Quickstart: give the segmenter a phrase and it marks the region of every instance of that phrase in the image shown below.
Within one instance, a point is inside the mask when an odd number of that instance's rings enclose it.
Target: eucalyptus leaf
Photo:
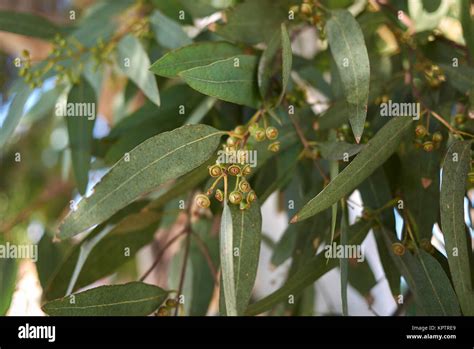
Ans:
[[[338,266],[339,262],[336,258],[332,258],[326,263],[326,257],[324,251],[313,257],[294,273],[295,274],[280,288],[271,294],[255,303],[249,305],[246,311],[246,315],[256,315],[264,312],[281,302],[288,301],[288,297],[299,293],[318,279],[330,270]],[[347,233],[348,237],[347,243],[351,245],[360,244],[365,238],[372,224],[370,221],[361,221],[348,227]]]
[[[441,214],[441,226],[443,233],[445,244],[446,252],[455,290],[459,298],[462,310],[464,315],[474,315],[474,293],[471,278],[471,267],[468,250],[469,246],[466,242],[471,240],[466,231],[466,226],[464,220],[464,199],[466,183],[466,178],[470,169],[471,153],[471,142],[465,141],[460,141],[452,144],[446,155],[443,166],[440,204]]]
[[[345,195],[349,194],[355,188],[366,178],[370,175],[392,155],[396,150],[399,143],[407,131],[411,129],[412,121],[410,117],[397,117],[391,120],[368,142],[364,148],[349,165],[314,198],[311,200],[293,217],[292,222],[300,221],[312,216],[326,209],[336,202]]]
[[[159,44],[166,48],[174,49],[191,44],[193,42],[184,31],[179,23],[169,18],[156,9],[150,17],[150,22],[157,41]]]
[[[241,55],[212,63],[208,65],[194,68],[180,72],[179,74],[190,87],[204,94],[226,101],[252,107],[256,107],[260,104],[257,86],[257,80],[256,76],[257,72],[258,60],[255,56]]]
[[[345,97],[351,111],[349,118],[355,138],[358,143],[362,135],[367,112],[367,107],[369,91],[370,73],[369,59],[362,32],[357,22],[354,18],[351,13],[346,10],[336,10],[331,12],[331,16],[327,22],[326,29],[329,44],[341,79]]]
[[[71,212],[65,219],[60,228],[59,238],[67,238],[77,234],[105,220],[116,212],[136,199],[141,195],[153,190],[167,181],[183,175],[197,167],[211,157],[218,145],[223,132],[217,130],[211,127],[203,125],[191,125],[158,135],[149,139],[130,151],[128,162],[126,157],[117,162],[114,166],[94,188],[94,193],[80,202],[76,210]]]
[[[157,84],[154,75],[145,68],[150,66],[150,61],[147,53],[138,39],[131,35],[126,35],[119,43],[117,48],[118,64],[121,69],[143,92],[152,102],[158,106],[160,106],[160,97]]]
[[[164,302],[168,295],[168,292],[158,287],[140,282],[133,282],[121,285],[101,286],[63,298],[48,302],[41,307],[46,314],[53,316],[144,316],[149,315],[159,307]]]
[[[68,131],[72,162],[75,177],[80,194],[85,195],[87,187],[90,165],[93,134],[93,130],[97,113],[95,92],[90,84],[84,78],[78,84],[73,86],[68,95],[67,104],[63,107],[69,111],[69,106],[73,107],[74,113],[72,114],[67,113],[65,117]],[[84,115],[76,115],[78,111]],[[90,111],[94,115],[87,115]]]
[[[2,10],[4,11],[0,11],[0,31],[5,31],[9,32],[47,40],[53,38],[56,33],[60,32],[60,28],[44,17],[28,13]]]
[[[0,133],[0,147],[3,147],[11,136],[19,123],[21,118],[24,114],[24,108],[27,101],[32,92],[32,91],[26,84],[21,84],[20,88],[13,97],[9,108],[5,118],[1,126]]]
[[[236,287],[233,256],[234,254],[233,247],[234,249],[233,238],[233,227],[232,214],[229,206],[225,203],[221,219],[220,232],[220,257],[222,273],[222,284],[225,308],[224,314],[228,316],[238,316],[237,308]]]
[[[226,59],[243,53],[242,49],[236,46],[226,42],[200,42],[177,49],[166,54],[154,63],[150,68],[152,72],[160,76],[169,77],[176,77],[181,72],[193,68],[210,64],[217,61]]]

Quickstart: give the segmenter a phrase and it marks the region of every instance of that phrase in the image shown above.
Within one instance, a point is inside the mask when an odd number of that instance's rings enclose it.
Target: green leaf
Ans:
[[[0,147],[4,146],[12,134],[19,123],[21,118],[23,114],[24,107],[32,91],[27,85],[21,84],[19,89],[14,96],[11,103],[6,116],[1,126],[0,133]]]
[[[276,102],[273,106],[274,107],[278,106],[281,102],[285,93],[290,77],[292,62],[292,54],[290,38],[285,24],[281,23],[281,30],[274,35],[260,58],[258,69],[258,83],[260,95],[264,101],[271,97],[271,83],[275,70],[280,73],[281,87],[281,91]],[[275,68],[275,62],[281,65],[276,69]]]
[[[132,150],[129,154],[129,159],[125,157],[115,164],[111,169],[94,188],[94,193],[80,202],[77,209],[69,214],[61,226],[59,236],[61,238],[67,238],[77,234],[105,220],[143,194],[155,189],[169,180],[174,179],[187,173],[200,165],[211,157],[218,145],[223,132],[205,125],[192,125],[182,127],[172,131],[160,134],[147,140]]]
[[[342,312],[343,316],[348,316],[348,301],[347,296],[348,278],[348,274],[349,262],[348,258],[340,258],[339,261],[340,270],[341,286],[341,290]],[[348,238],[347,236],[348,218],[345,205],[342,205],[342,210],[340,240],[340,246],[346,247]]]
[[[113,273],[121,266],[132,259],[141,248],[152,241],[162,215],[160,212],[145,210],[141,212],[130,214],[119,222],[111,229],[109,224],[97,228],[83,241],[72,248],[55,272],[46,289],[46,299],[53,299],[64,295],[65,294],[81,252],[81,246],[83,245],[105,230],[109,229],[106,234],[92,249],[84,262],[82,267],[77,277],[73,291],[89,285],[96,281]]]
[[[204,94],[226,101],[256,108],[259,104],[259,97],[257,89],[256,72],[257,72],[258,58],[254,56],[239,55],[234,57],[219,61],[213,63],[205,66],[198,67],[183,71],[179,74],[190,87]]]
[[[358,144],[363,133],[367,110],[367,106],[369,93],[370,71],[369,59],[362,31],[351,13],[346,10],[336,10],[331,12],[331,16],[328,21],[326,26],[326,30],[331,51],[337,66],[342,83],[345,97],[348,104],[353,113],[349,118],[355,138]]]
[[[150,22],[157,41],[160,45],[166,48],[174,49],[191,44],[192,40],[188,36],[183,30],[180,24],[164,15],[156,9],[150,17]]]
[[[129,34],[120,41],[117,48],[117,52],[118,64],[121,69],[143,92],[152,102],[158,106],[160,106],[160,98],[156,81],[154,75],[145,68],[150,67],[150,61],[146,51],[145,50],[138,39]]]
[[[272,0],[262,0],[256,1],[252,0],[248,0],[237,5],[225,13],[227,19],[226,24],[218,25],[216,31],[217,34],[231,41],[242,42],[253,45],[264,41],[268,41],[279,28],[281,23],[287,18],[287,9]]]
[[[464,218],[464,199],[466,184],[466,179],[470,169],[471,153],[471,142],[466,141],[462,142],[460,141],[452,144],[445,157],[442,175],[442,181],[440,202],[441,214],[441,225],[444,237],[446,252],[455,290],[458,296],[463,314],[471,316],[474,315],[474,294],[471,279],[471,265],[469,259],[469,249],[471,248],[470,237],[467,236]]]
[[[69,112],[65,115],[69,138],[69,143],[71,151],[72,163],[74,174],[79,192],[83,195],[86,193],[87,188],[91,157],[91,153],[93,134],[93,130],[97,113],[95,92],[90,84],[83,78],[80,83],[73,86],[68,96],[67,103],[64,107],[68,110],[69,106],[73,106],[75,111],[78,111],[80,105],[85,107],[81,109],[83,115],[70,115]],[[86,111],[90,112],[89,106],[93,107],[93,116],[86,115]]]
[[[283,286],[268,296],[257,302],[252,304],[247,308],[246,315],[256,315],[271,309],[278,303],[288,301],[289,295],[296,295],[302,292],[305,288],[309,286],[326,273],[339,265],[338,259],[332,258],[326,263],[327,260],[324,251],[313,257],[293,274]],[[372,224],[370,221],[359,221],[353,225],[349,226],[347,231],[348,239],[348,244],[353,245],[362,243],[366,236]]]
[[[371,210],[381,209],[385,205],[392,199],[392,196],[387,178],[383,168],[379,168],[358,187],[365,207]],[[400,273],[396,267],[390,254],[390,250],[385,241],[382,229],[378,223],[373,229],[378,251],[385,275],[390,287],[393,296],[400,295],[400,283],[401,277]],[[394,214],[392,210],[386,209],[381,212],[378,217],[384,227],[386,227],[389,233],[396,237]]]
[[[49,302],[43,305],[42,309],[47,314],[53,316],[144,316],[149,315],[159,307],[168,296],[168,292],[156,286],[151,285],[139,282],[132,282],[127,284],[106,286],[102,286]]]
[[[394,254],[390,247],[390,254],[407,283],[414,296],[416,303],[419,307],[422,314],[430,316],[449,315],[459,315],[459,305],[457,301],[455,293],[448,278],[439,263],[430,255],[423,250],[417,248],[417,255],[413,255],[410,251],[406,251],[403,255],[399,256]],[[383,230],[388,246],[395,242],[399,241],[384,229]]]
[[[241,210],[236,206],[230,206],[233,228],[233,251],[238,251],[238,255],[233,257],[235,281],[235,289],[237,305],[237,315],[243,315],[248,305],[253,289],[256,277],[260,252],[262,219],[259,203],[254,201],[251,206],[245,210]],[[221,305],[225,308],[225,302]]]
[[[392,119],[368,142],[364,148],[347,167],[314,198],[307,203],[292,220],[293,223],[310,217],[326,209],[353,190],[366,178],[370,175],[394,153],[397,148],[400,141],[406,132],[411,128],[412,122],[410,117],[405,116]]]
[[[232,215],[229,206],[225,203],[221,219],[220,232],[220,255],[222,278],[222,285],[224,297],[225,311],[225,315],[230,316],[238,316],[237,309],[236,288],[233,255],[234,254],[233,247],[233,228]]]
[[[474,69],[466,65],[459,65],[458,67],[454,67],[450,65],[446,64],[438,64],[446,74],[448,78],[447,81],[455,88],[462,93],[466,93],[470,91],[474,86]]]
[[[169,78],[178,76],[180,72],[193,68],[210,64],[217,61],[226,59],[243,53],[242,49],[236,46],[226,42],[204,42],[186,46],[168,53],[154,63],[150,68],[152,72],[160,76],[169,77]]]
[[[60,32],[60,28],[45,18],[34,14],[10,11],[0,11],[0,31],[4,31],[44,39],[52,39],[56,33]]]
[[[341,160],[348,159],[353,156],[359,153],[364,147],[364,145],[358,144],[353,144],[342,141],[329,141],[327,142],[323,142],[319,144],[319,148],[321,152],[321,156],[326,159],[331,160]]]
[[[64,92],[65,88],[63,85],[58,85],[53,88],[45,92],[43,92],[37,103],[26,113],[23,119],[24,121],[33,122],[37,121],[52,111],[55,107],[58,100]]]

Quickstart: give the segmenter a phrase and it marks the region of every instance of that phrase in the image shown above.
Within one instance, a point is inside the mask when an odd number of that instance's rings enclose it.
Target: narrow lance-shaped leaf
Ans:
[[[65,115],[69,138],[73,170],[79,192],[84,195],[86,191],[88,182],[88,175],[90,167],[92,142],[93,136],[93,130],[96,117],[96,98],[95,93],[91,85],[83,78],[78,84],[74,85],[69,93],[67,103],[62,106],[66,111]],[[71,108],[72,113],[68,113]]]
[[[237,316],[237,306],[235,284],[235,279],[233,257],[233,227],[231,211],[228,205],[225,203],[221,219],[220,234],[220,255],[222,275],[222,283],[224,298],[225,310],[225,314],[229,316]]]
[[[287,301],[290,295],[295,296],[300,293],[306,288],[330,270],[338,266],[339,262],[337,258],[330,258],[326,265],[326,258],[324,250],[307,262],[303,267],[299,268],[287,282],[280,288],[268,296],[257,302],[251,305],[247,308],[246,315],[256,315],[268,310],[279,303]],[[348,237],[348,244],[360,244],[365,238],[372,224],[372,221],[360,221],[355,224],[348,227],[347,233]]]
[[[406,250],[395,255],[392,243],[398,242],[394,236],[381,227],[388,246],[390,246],[390,254],[405,280],[414,296],[416,303],[419,308],[420,313],[431,316],[447,315],[451,316],[460,314],[459,307],[455,293],[448,278],[440,265],[430,254],[417,247],[417,256]]]
[[[441,216],[441,225],[444,237],[446,252],[455,290],[459,298],[462,310],[464,315],[474,315],[474,294],[471,279],[471,268],[468,248],[471,248],[470,240],[467,235],[464,219],[464,199],[466,184],[466,179],[470,168],[471,154],[471,142],[465,141],[452,144],[447,153],[445,158],[442,175],[442,181],[440,202]]]
[[[281,90],[274,106],[278,106],[280,103],[285,93],[290,77],[292,62],[292,54],[291,43],[287,29],[285,24],[282,22],[280,31],[275,33],[264,52],[260,58],[258,69],[258,83],[260,94],[263,100],[266,101],[271,94],[271,82],[275,71],[279,72],[281,76]],[[275,67],[275,63],[279,63],[280,67]]]
[[[233,251],[236,251],[233,258],[235,281],[235,289],[238,315],[243,315],[248,305],[253,289],[256,277],[260,252],[261,238],[261,229],[262,221],[260,208],[259,204],[255,200],[247,210],[240,210],[238,206],[230,206],[233,228]],[[221,306],[225,308],[225,302],[221,302]]]
[[[336,202],[345,195],[349,194],[353,190],[366,178],[370,175],[391,156],[397,148],[400,141],[406,132],[411,128],[412,122],[410,117],[405,116],[401,117],[397,117],[389,121],[367,144],[351,163],[314,198],[305,205],[291,221],[293,223],[306,219],[326,209]]]
[[[141,44],[139,40],[131,35],[127,35],[119,42],[117,51],[118,57],[118,64],[122,70],[143,92],[152,102],[159,106],[160,106],[160,98],[156,81],[154,75],[145,68],[150,66],[150,61],[146,51]]]
[[[367,106],[369,93],[370,71],[369,59],[362,31],[351,13],[346,10],[337,10],[332,12],[326,26],[326,30],[331,51],[337,66],[342,83],[345,96],[350,114],[349,118],[355,138],[358,144],[363,132],[367,111]]]
[[[159,307],[168,296],[168,292],[156,286],[147,284],[140,282],[132,282],[127,284],[107,286],[102,286],[49,302],[43,305],[42,309],[46,314],[54,316],[144,316],[149,315]]]
[[[166,54],[154,63],[150,68],[151,71],[157,75],[170,78],[178,76],[179,73],[186,70],[200,66],[204,66],[220,60],[223,60],[243,53],[242,49],[236,46],[226,42],[204,42],[190,45],[177,49]]]
[[[198,67],[183,71],[179,74],[190,87],[202,93],[229,102],[254,107],[259,106],[259,96],[257,86],[257,74],[258,58],[254,56],[240,55],[203,66]]]
[[[169,132],[162,133],[147,140],[135,148],[114,165],[111,169],[94,188],[94,193],[89,197],[82,200],[78,205],[77,209],[68,215],[60,228],[59,238],[65,238],[70,237],[83,231],[105,220],[140,196],[156,188],[169,180],[182,176],[199,166],[211,157],[218,145],[223,132],[206,125],[192,125],[182,127]]]
[[[150,22],[157,41],[160,45],[164,47],[173,49],[191,44],[192,40],[186,34],[179,23],[171,19],[164,15],[156,9],[150,17]]]
[[[52,39],[56,33],[60,32],[60,29],[54,24],[45,18],[40,16],[34,15],[30,13],[26,13],[10,11],[0,11],[0,31],[4,31],[44,39]]]
[[[4,145],[12,134],[19,123],[21,118],[23,114],[24,107],[32,91],[28,86],[22,84],[19,89],[16,93],[13,98],[7,114],[1,125],[0,134],[0,148]]]
[[[348,316],[348,300],[347,296],[348,278],[348,271],[349,263],[348,258],[340,258],[339,263],[341,278],[341,294],[342,308],[342,312],[344,316]],[[347,237],[348,230],[347,232],[348,224],[348,215],[346,206],[344,201],[342,206],[341,229],[340,244],[344,249],[347,244],[348,236]]]

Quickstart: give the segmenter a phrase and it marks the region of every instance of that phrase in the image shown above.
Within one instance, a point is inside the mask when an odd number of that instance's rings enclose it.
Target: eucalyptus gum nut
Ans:
[[[210,176],[214,177],[218,177],[222,175],[222,170],[220,166],[216,164],[217,165],[214,165],[209,168],[209,172]]]
[[[241,182],[240,181],[239,188],[242,192],[247,193],[251,190],[251,186],[250,186],[249,182],[248,182],[245,180]]]
[[[198,206],[202,208],[207,208],[210,206],[210,202],[209,198],[205,195],[204,194],[200,194],[196,196],[195,201],[197,205]]]
[[[392,244],[391,248],[393,253],[398,256],[402,256],[405,254],[406,250],[405,246],[401,243],[400,242],[396,242]]]
[[[241,168],[239,166],[234,164],[234,165],[229,166],[227,170],[228,173],[233,176],[239,176],[241,173]]]
[[[241,193],[237,191],[234,191],[229,194],[229,201],[233,204],[240,204],[242,201],[243,197]]]

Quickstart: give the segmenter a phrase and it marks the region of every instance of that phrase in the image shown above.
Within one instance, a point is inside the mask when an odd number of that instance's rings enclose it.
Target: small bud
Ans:
[[[209,173],[211,177],[218,177],[222,175],[222,170],[220,166],[216,164],[210,167],[209,168]]]
[[[220,202],[222,202],[224,200],[224,196],[223,192],[219,189],[217,189],[215,196],[216,199]]]
[[[178,303],[176,299],[168,299],[165,304],[166,304],[167,308],[168,307],[174,308],[178,306]]]
[[[241,168],[239,166],[234,164],[234,165],[229,166],[227,170],[228,173],[233,176],[239,176],[241,173]]]
[[[257,197],[254,191],[253,190],[249,192],[246,199],[248,204],[250,204],[254,201],[255,201]]]
[[[246,133],[246,129],[245,126],[241,125],[237,126],[234,130],[234,133],[238,135],[244,135]]]
[[[165,307],[160,307],[157,313],[155,314],[158,316],[169,316],[170,314],[169,310]]]
[[[245,176],[249,175],[251,172],[252,171],[250,165],[245,165],[242,170],[242,175]]]
[[[273,140],[277,138],[279,133],[277,128],[270,126],[271,127],[267,127],[265,131],[266,135],[266,136],[268,139]]]
[[[434,147],[434,146],[433,142],[429,141],[427,141],[423,143],[423,147],[424,151],[429,152],[433,151]]]
[[[229,194],[229,201],[233,204],[240,204],[241,200],[242,202],[243,197],[241,193],[237,191],[234,191]]]
[[[427,133],[427,129],[422,125],[417,125],[416,130],[415,128],[415,133],[418,138],[423,138]]]
[[[226,143],[227,145],[232,147],[233,146],[237,145],[238,141],[238,139],[234,137],[228,137]]]
[[[280,142],[274,142],[272,143],[268,146],[268,150],[272,152],[278,152],[280,149]]]
[[[441,132],[435,132],[432,137],[433,142],[438,143],[439,143],[443,140],[443,136],[442,136]]]
[[[240,191],[245,192],[243,193],[248,193],[251,189],[251,187],[248,181],[244,180],[243,181],[239,183],[239,187]]]
[[[401,243],[400,242],[396,242],[392,244],[392,251],[395,255],[399,256],[403,256],[406,250],[405,246]]]
[[[260,142],[266,139],[266,134],[265,129],[261,128],[257,128],[259,129],[255,130],[254,137],[256,141]]]
[[[459,125],[463,124],[465,120],[465,118],[463,114],[456,114],[454,118],[455,123]]]
[[[245,210],[249,208],[251,206],[246,202],[242,201],[241,203],[240,201],[239,209],[241,210]]]
[[[196,203],[198,207],[204,208],[208,208],[210,206],[210,202],[209,198],[206,195],[202,194],[198,194],[195,199],[195,203]]]

